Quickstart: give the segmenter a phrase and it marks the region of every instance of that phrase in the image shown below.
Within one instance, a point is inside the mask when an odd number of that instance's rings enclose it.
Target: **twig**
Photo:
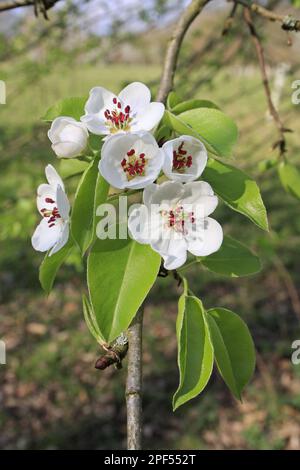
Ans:
[[[255,3],[252,3],[248,0],[230,0],[235,3],[239,4],[262,17],[270,21],[276,22],[280,22],[282,29],[286,31],[290,31],[299,32],[300,30],[300,20],[294,18],[290,15],[284,15],[271,11],[264,7]]]
[[[128,339],[129,343],[128,358],[128,367],[126,389],[127,419],[127,446],[128,450],[140,450],[142,445],[142,337],[143,315],[143,307],[141,307],[128,330]]]
[[[274,104],[271,96],[271,92],[268,78],[266,70],[266,65],[265,61],[264,50],[259,36],[252,20],[251,13],[249,8],[244,8],[244,17],[245,21],[248,26],[252,39],[253,43],[255,47],[260,69],[264,88],[270,114],[273,118],[277,128],[278,129],[279,139],[278,141],[274,143],[273,148],[279,147],[280,156],[284,155],[286,151],[286,145],[285,132],[291,132],[291,130],[286,128],[285,127]]]
[[[223,36],[227,35],[232,26],[235,15],[237,10],[238,5],[239,4],[235,2],[229,15],[226,19],[225,22],[224,27],[222,32],[222,36]]]
[[[21,7],[34,6],[34,10],[36,15],[37,15],[38,11],[42,12],[45,18],[47,18],[47,10],[48,10],[54,6],[59,0],[9,0],[0,4],[0,12],[6,11]]]
[[[128,339],[126,335],[122,334],[112,343],[112,345],[107,347],[101,346],[105,349],[106,353],[98,358],[95,364],[95,368],[99,370],[104,370],[108,367],[114,364],[117,369],[122,369],[122,361],[125,357],[127,353],[128,349]]]
[[[164,62],[164,66],[157,97],[157,101],[165,102],[169,93],[173,87],[174,77],[177,65],[180,48],[185,35],[190,25],[210,0],[193,0],[187,8],[186,8],[175,27],[168,46]]]

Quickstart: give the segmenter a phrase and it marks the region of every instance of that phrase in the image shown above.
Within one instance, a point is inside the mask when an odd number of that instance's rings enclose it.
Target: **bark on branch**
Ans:
[[[179,53],[183,39],[189,27],[204,7],[210,0],[193,0],[183,13],[175,27],[168,46],[164,62],[164,66],[157,97],[157,101],[165,102],[168,95],[173,87],[174,77],[176,70]]]
[[[142,305],[127,332],[129,346],[128,353],[128,365],[126,389],[127,419],[127,446],[128,450],[140,450],[142,447],[142,338],[143,316],[143,307]]]
[[[280,22],[283,30],[287,31],[291,31],[300,32],[300,20],[295,18],[290,15],[283,15],[272,11],[258,4],[250,2],[249,0],[230,0],[236,3],[241,5],[260,16],[268,20],[275,22]]]
[[[41,12],[42,11],[46,12],[56,4],[57,2],[61,0],[7,0],[9,1],[2,2],[0,5],[0,12],[11,10],[16,8],[30,6],[34,6],[36,12],[37,12],[39,8]]]

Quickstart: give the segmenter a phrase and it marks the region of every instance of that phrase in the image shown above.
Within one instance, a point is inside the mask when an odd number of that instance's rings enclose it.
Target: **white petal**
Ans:
[[[67,197],[61,186],[57,186],[56,196],[57,206],[60,216],[61,214],[62,219],[67,220],[69,216],[70,209],[70,205]]]
[[[100,113],[106,109],[106,107],[110,109],[113,105],[113,100],[117,96],[103,87],[95,87],[90,90],[89,97],[85,105],[85,115],[91,114],[95,114]]]
[[[122,102],[124,106],[129,105],[132,111],[135,113],[145,108],[149,105],[151,97],[150,91],[148,87],[142,83],[138,82],[133,82],[124,88],[119,94],[119,98]]]
[[[164,261],[164,265],[165,269],[170,270],[178,269],[180,267],[185,264],[185,263],[187,259],[187,251],[183,251],[174,256],[163,256]]]
[[[193,210],[195,211],[197,216],[202,218],[206,217],[212,213],[216,208],[218,204],[218,200],[217,196],[215,196],[211,187],[209,184],[203,181],[194,182],[185,184],[184,189],[183,204],[193,205],[197,206]]]
[[[75,142],[59,142],[61,143],[52,144],[52,148],[56,155],[60,158],[72,158],[78,156],[83,150],[84,149]]]
[[[156,251],[163,257],[164,261],[164,267],[169,270],[176,269],[184,264],[186,260],[187,256],[187,242],[183,237],[179,239],[174,239],[174,233],[170,230],[170,239],[161,239],[155,242],[151,243],[152,248]]]
[[[143,192],[143,202],[146,206],[150,206],[153,194],[159,189],[159,185],[155,184],[151,184],[145,188]]]
[[[47,251],[55,245],[60,237],[62,227],[61,223],[56,223],[53,227],[49,227],[46,219],[43,219],[37,227],[31,239],[33,248],[37,251],[43,252]]]
[[[65,223],[62,230],[59,238],[57,242],[52,249],[49,254],[49,256],[50,256],[57,252],[68,242],[69,234],[69,224],[67,223]]]
[[[41,212],[41,210],[45,208],[51,211],[54,207],[54,203],[52,203],[46,202],[46,199],[50,199],[54,201],[56,201],[56,191],[54,187],[49,185],[50,184],[42,184],[38,186],[37,195],[37,200],[36,198],[37,203],[37,207],[40,212]]]
[[[197,232],[193,235],[189,233],[187,237],[188,247],[188,251],[197,256],[207,256],[219,250],[221,246],[223,239],[223,231],[221,225],[215,220],[211,218],[207,217],[197,228]]]
[[[166,203],[170,205],[174,204],[180,199],[181,199],[184,193],[184,186],[180,183],[175,182],[171,181],[168,181],[161,184],[157,190],[153,195],[151,201],[152,204],[162,204]]]
[[[106,125],[105,124],[105,120],[103,116],[99,114],[90,114],[81,117],[81,120],[86,126],[91,133],[98,135],[106,135],[110,133]]]
[[[132,125],[132,130],[137,131],[141,130],[150,131],[155,128],[155,126],[159,123],[163,116],[165,108],[163,104],[158,102],[151,102],[145,109],[138,113],[135,120]]]
[[[48,136],[51,142],[53,143],[57,141],[59,133],[65,126],[66,125],[72,123],[76,123],[76,121],[74,118],[65,116],[61,116],[53,120],[50,128],[48,132]]]
[[[45,169],[45,171],[46,177],[50,185],[54,186],[56,188],[57,185],[60,185],[64,191],[64,184],[62,180],[55,169],[52,165],[48,164]]]

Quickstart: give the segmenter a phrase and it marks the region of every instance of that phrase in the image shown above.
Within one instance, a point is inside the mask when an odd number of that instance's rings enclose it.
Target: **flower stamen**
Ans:
[[[191,155],[187,155],[187,151],[183,149],[184,145],[184,142],[181,142],[181,143],[178,148],[178,149],[173,151],[173,171],[177,171],[179,173],[184,173],[186,169],[186,168],[190,168],[192,165],[193,160]]]
[[[133,148],[128,151],[126,155],[121,162],[121,166],[123,170],[126,174],[127,180],[129,181],[133,179],[137,176],[145,176],[145,169],[148,161],[145,157],[145,153],[140,153],[138,156],[134,148]]]
[[[179,205],[173,209],[167,210],[162,210],[161,213],[165,220],[165,227],[174,229],[175,232],[185,235],[188,233],[187,226],[189,224],[194,224],[195,220],[194,211],[189,212],[185,211],[183,206]]]
[[[122,103],[115,97],[113,100],[113,105],[114,105],[112,109],[107,109],[103,112],[106,119],[106,125],[109,129],[112,134],[116,133],[121,130],[126,131],[130,131],[130,125],[133,119],[130,115],[131,109],[129,105],[127,105],[123,108]]]
[[[40,211],[43,217],[50,219],[47,221],[49,229],[50,228],[56,225],[57,219],[61,219],[61,216],[59,212],[57,207],[56,206],[52,209],[42,208]],[[48,197],[44,199],[46,203],[55,204],[55,201],[52,199]]]

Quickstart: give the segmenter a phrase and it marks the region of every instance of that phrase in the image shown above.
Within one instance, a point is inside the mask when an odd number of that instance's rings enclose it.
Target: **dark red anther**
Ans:
[[[118,102],[117,105],[117,106],[120,110],[122,106],[120,102]]]
[[[51,223],[49,226],[50,229],[52,227],[55,226],[55,223]]]
[[[135,150],[133,149],[132,149],[128,151],[127,154],[129,156],[133,156],[135,154]]]
[[[117,99],[115,96],[113,99],[113,103],[116,104],[117,104]]]
[[[129,114],[130,110],[130,106],[128,104],[125,108],[125,113],[128,114]]]
[[[56,202],[51,198],[47,197],[46,199],[45,197],[45,202],[48,203],[52,204]]]

